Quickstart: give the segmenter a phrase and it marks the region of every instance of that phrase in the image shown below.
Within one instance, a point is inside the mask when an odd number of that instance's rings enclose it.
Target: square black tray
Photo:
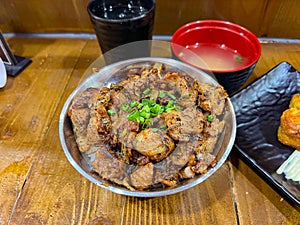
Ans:
[[[274,188],[294,203],[300,206],[300,183],[288,180],[283,176],[276,173],[277,168],[296,150],[280,143],[277,139],[277,130],[280,123],[280,117],[283,111],[287,109],[292,96],[296,93],[300,93],[300,74],[293,66],[286,62],[282,62],[244,89],[234,95],[230,98],[233,104],[235,110],[237,122],[237,133],[234,146],[245,160],[256,172],[265,177]]]

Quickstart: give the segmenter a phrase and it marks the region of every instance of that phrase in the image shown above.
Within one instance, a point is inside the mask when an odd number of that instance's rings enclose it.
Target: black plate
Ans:
[[[235,110],[237,121],[237,133],[234,146],[241,154],[246,161],[258,172],[267,178],[269,182],[273,186],[280,192],[295,203],[300,205],[300,183],[295,182],[290,180],[286,180],[284,176],[276,174],[277,169],[292,153],[296,149],[293,149],[280,143],[277,139],[277,130],[280,123],[280,117],[283,111],[287,109],[290,101],[293,94],[300,93],[300,73],[287,62],[282,62],[260,78],[235,95],[231,97],[232,102]]]

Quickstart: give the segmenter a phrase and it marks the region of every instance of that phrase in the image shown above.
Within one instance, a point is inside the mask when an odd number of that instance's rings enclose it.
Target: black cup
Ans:
[[[128,43],[146,40],[152,40],[152,36],[154,23],[155,9],[155,0],[93,0],[88,3],[87,9],[97,37],[101,50],[103,54],[115,48]],[[138,51],[134,51],[137,56],[135,57],[144,57],[150,55],[150,48],[146,42],[144,49]],[[116,61],[134,57],[131,52],[127,52],[131,57],[125,56],[123,51],[115,57],[109,57]]]

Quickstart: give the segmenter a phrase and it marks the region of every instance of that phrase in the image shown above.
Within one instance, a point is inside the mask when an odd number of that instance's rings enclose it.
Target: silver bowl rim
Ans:
[[[97,73],[92,74],[85,79],[74,89],[65,102],[61,111],[59,119],[59,136],[61,145],[66,156],[71,165],[84,177],[93,183],[102,188],[115,193],[127,196],[138,197],[158,197],[175,194],[184,191],[193,187],[203,182],[217,171],[224,163],[228,157],[233,147],[236,135],[236,120],[234,108],[228,96],[228,109],[230,112],[232,123],[231,136],[228,144],[224,153],[218,161],[215,167],[211,168],[204,174],[199,175],[195,180],[186,184],[181,184],[175,187],[169,189],[154,191],[156,190],[146,191],[132,191],[128,189],[122,189],[117,186],[109,186],[106,184],[104,184],[99,180],[92,176],[77,164],[68,150],[65,140],[64,129],[64,123],[66,116],[67,111],[72,100],[77,93],[82,90],[86,83],[93,79],[94,76],[99,76],[99,74],[105,74],[105,72],[110,71],[116,67],[120,68],[134,64],[144,62],[159,62],[164,63],[170,65],[180,66],[184,68],[184,72],[186,68],[197,73],[200,73],[208,79],[214,84],[219,84],[211,76],[204,72],[196,68],[182,62],[170,58],[152,57],[144,57],[142,58],[138,58],[130,59],[122,61],[102,67]]]

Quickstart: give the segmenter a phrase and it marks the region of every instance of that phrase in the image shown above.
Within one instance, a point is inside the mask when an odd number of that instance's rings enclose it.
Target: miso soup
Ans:
[[[200,44],[196,43],[198,44],[186,46],[186,51],[185,49],[178,55],[182,60],[197,67],[201,68],[215,71],[228,70],[234,70],[246,66],[249,62],[249,58],[245,57],[235,50],[223,45],[207,43],[208,44]]]

